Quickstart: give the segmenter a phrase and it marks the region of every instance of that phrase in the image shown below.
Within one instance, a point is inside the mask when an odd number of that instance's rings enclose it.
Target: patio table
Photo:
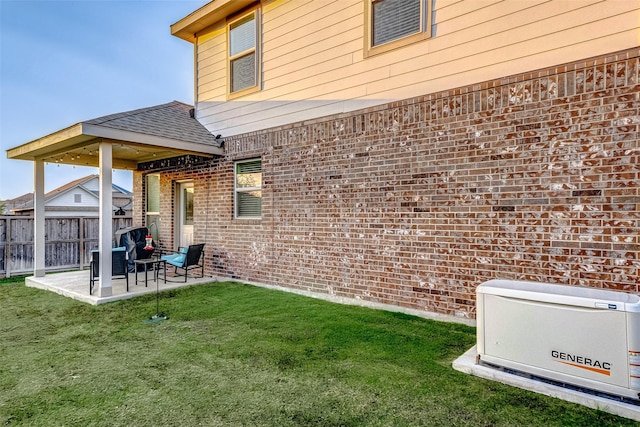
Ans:
[[[160,267],[162,267],[164,275],[164,283],[167,284],[166,275],[166,261],[158,258],[150,258],[148,259],[138,259],[134,260],[136,273],[135,281],[136,285],[142,281],[138,279],[138,273],[139,271],[138,266],[144,266],[144,283],[146,288],[148,285],[148,272],[150,268],[154,274],[153,279],[156,283],[159,279],[159,275]]]

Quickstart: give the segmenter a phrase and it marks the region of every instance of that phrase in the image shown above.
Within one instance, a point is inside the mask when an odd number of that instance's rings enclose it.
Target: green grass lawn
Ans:
[[[139,426],[481,426],[603,426],[636,425],[632,421],[558,400],[463,374],[453,370],[450,363],[475,343],[475,329],[467,326],[432,321],[406,315],[332,303],[300,296],[236,283],[214,283],[161,294],[160,307],[171,319],[154,325],[143,322],[157,311],[154,295],[94,307],[49,292],[25,287],[22,281],[0,281],[0,424],[40,426],[72,425]]]

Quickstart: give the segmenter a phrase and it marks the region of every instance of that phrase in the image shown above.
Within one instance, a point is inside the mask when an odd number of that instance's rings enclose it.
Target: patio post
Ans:
[[[34,162],[34,250],[34,277],[45,277],[45,218],[44,185],[44,160],[35,159]]]
[[[99,145],[99,184],[100,188],[99,197],[99,277],[98,295],[102,297],[112,296],[112,231],[113,226],[112,213],[112,181],[113,151],[112,144],[102,141]]]

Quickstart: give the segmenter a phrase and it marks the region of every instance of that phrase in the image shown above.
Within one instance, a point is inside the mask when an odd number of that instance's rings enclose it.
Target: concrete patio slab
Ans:
[[[476,363],[477,348],[474,346],[453,362],[453,368],[458,371],[501,383],[579,404],[633,420],[640,421],[640,406],[606,397],[603,397],[545,382],[538,379],[525,377],[489,366]]]
[[[26,286],[50,291],[93,305],[97,305],[120,300],[128,299],[151,293],[190,286],[217,281],[212,277],[194,278],[189,277],[185,284],[182,277],[167,277],[167,284],[161,277],[156,284],[152,277],[153,273],[149,272],[148,287],[141,283],[136,284],[135,273],[129,273],[129,291],[126,290],[126,282],[124,278],[112,279],[112,295],[108,297],[98,297],[96,288],[93,293],[89,295],[89,270],[47,274],[43,277],[30,276],[25,279]],[[139,272],[139,280],[143,279],[144,272]]]

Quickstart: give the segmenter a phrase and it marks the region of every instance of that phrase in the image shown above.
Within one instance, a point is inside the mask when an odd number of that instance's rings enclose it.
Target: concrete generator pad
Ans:
[[[453,362],[453,368],[458,371],[501,383],[579,404],[633,420],[640,421],[640,406],[590,394],[537,380],[532,378],[528,378],[507,372],[488,366],[476,364],[477,348],[474,346]]]

